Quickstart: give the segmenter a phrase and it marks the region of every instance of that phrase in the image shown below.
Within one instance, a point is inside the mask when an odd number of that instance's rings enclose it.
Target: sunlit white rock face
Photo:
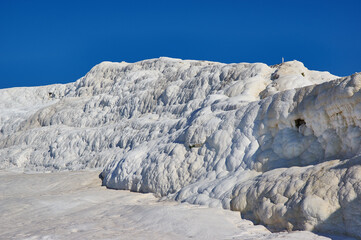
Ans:
[[[331,231],[361,237],[361,209],[360,205],[361,183],[360,151],[361,131],[361,74],[356,74],[341,79],[328,73],[307,70],[300,62],[294,61],[272,66],[259,63],[226,64],[211,62],[161,58],[132,63],[115,63],[105,62],[96,66],[85,76],[74,83],[33,88],[0,89],[0,168],[18,167],[27,170],[72,170],[94,168],[102,168],[103,184],[110,188],[147,192],[181,201],[241,211],[242,216],[265,225],[272,229]]]

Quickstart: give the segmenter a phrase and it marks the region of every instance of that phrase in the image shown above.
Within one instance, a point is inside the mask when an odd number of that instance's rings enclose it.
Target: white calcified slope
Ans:
[[[32,174],[12,173],[0,171],[0,239],[29,239],[33,240],[56,239],[76,240],[81,239],[113,239],[142,240],[147,239],[168,240],[201,239],[234,240],[268,240],[272,239],[293,240],[355,240],[351,238],[345,239],[341,236],[334,236],[324,237],[305,231],[272,233],[264,227],[259,225],[255,226],[249,221],[240,218],[239,213],[210,208],[171,201],[159,201],[151,194],[132,193],[128,191],[111,191],[102,186],[97,172],[89,171]]]
[[[102,63],[94,67],[86,76],[71,84],[46,86],[37,88],[21,88],[0,90],[1,114],[0,156],[2,168],[22,167],[26,170],[53,170],[95,168],[103,168],[103,183],[111,188],[155,193],[160,196],[188,202],[238,210],[248,219],[265,224],[272,229],[331,231],[361,237],[361,216],[360,199],[361,189],[360,185],[361,169],[359,160],[361,135],[361,99],[360,94],[361,76],[357,74],[341,79],[326,72],[308,71],[301,62],[293,61],[270,67],[264,64],[225,64],[201,61],[184,61],[176,59],[162,58],[133,63]]]

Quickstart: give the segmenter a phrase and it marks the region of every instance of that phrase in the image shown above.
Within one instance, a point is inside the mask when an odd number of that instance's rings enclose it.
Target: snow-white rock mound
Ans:
[[[0,89],[0,168],[18,167],[27,170],[72,170],[90,168],[102,168],[103,183],[110,188],[147,192],[181,201],[239,210],[245,217],[264,224],[273,229],[334,231],[360,237],[361,222],[352,219],[361,219],[361,210],[358,200],[361,193],[359,160],[361,135],[360,73],[340,79],[326,72],[309,71],[298,61],[287,62],[270,67],[260,63],[225,64],[205,61],[185,61],[177,59],[161,58],[132,63],[115,63],[105,62],[96,66],[84,77],[74,83],[33,88]]]

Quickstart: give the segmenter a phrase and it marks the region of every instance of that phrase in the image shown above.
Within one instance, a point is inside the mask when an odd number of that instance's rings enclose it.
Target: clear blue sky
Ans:
[[[0,0],[0,88],[23,86],[32,86],[72,82],[83,76],[95,65],[103,61],[121,61],[132,62],[164,56],[186,59],[209,60],[228,63],[237,62],[263,62],[267,64],[275,64],[280,62],[283,56],[286,60],[296,59],[303,62],[309,69],[329,71],[334,74],[344,76],[361,70],[361,0],[293,1],[289,0],[281,1],[274,0],[270,1],[245,0],[233,1],[228,0],[212,1],[170,1],[130,1],[75,1]]]

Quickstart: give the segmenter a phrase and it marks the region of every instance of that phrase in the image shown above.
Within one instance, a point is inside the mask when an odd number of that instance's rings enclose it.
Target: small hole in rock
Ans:
[[[273,73],[271,76],[271,80],[275,80],[279,78],[279,75],[277,73]]]
[[[202,147],[203,144],[192,144],[194,145],[189,145],[190,150],[191,149],[194,148],[198,148]]]
[[[299,128],[300,128],[301,125],[305,125],[307,123],[302,119],[296,119],[295,122],[296,127]]]

